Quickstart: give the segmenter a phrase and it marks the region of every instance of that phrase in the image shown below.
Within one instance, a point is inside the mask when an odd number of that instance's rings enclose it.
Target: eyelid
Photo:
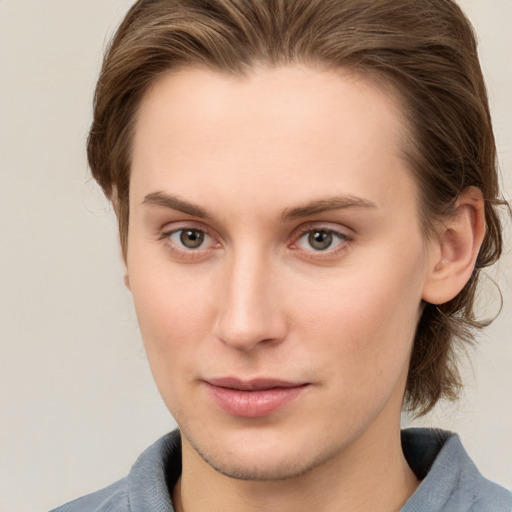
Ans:
[[[353,241],[353,236],[352,232],[349,228],[343,227],[343,228],[338,224],[327,222],[309,222],[302,225],[294,232],[293,240],[290,246],[292,249],[310,253],[310,257],[320,258],[325,257],[331,257],[336,255],[340,252],[346,250],[348,245]],[[341,243],[332,249],[328,248],[324,250],[316,250],[312,248],[308,250],[297,247],[297,244],[303,236],[314,231],[324,231],[332,233],[336,236],[338,236]]]
[[[160,237],[164,237],[175,232],[187,229],[200,231],[205,233],[214,238],[215,238],[211,231],[213,231],[209,227],[201,222],[193,220],[183,220],[179,221],[174,221],[164,224],[159,230]]]
[[[309,253],[307,257],[318,259],[333,257],[347,250],[354,237],[353,230],[345,226],[336,223],[316,221],[312,221],[304,224],[295,229],[292,235],[292,240],[288,247],[293,250],[303,253]],[[185,258],[196,259],[207,258],[207,253],[215,249],[221,248],[223,244],[219,240],[219,236],[208,226],[199,221],[184,220],[165,224],[159,231],[159,235],[158,239],[163,242],[169,251]],[[324,231],[333,233],[341,241],[333,248],[328,248],[324,250],[307,249],[303,249],[297,246],[298,241],[306,234],[313,231]],[[186,229],[201,231],[212,240],[203,247],[195,249],[191,249],[177,245],[170,240],[170,235]]]
[[[341,226],[340,224],[331,222],[314,221],[310,221],[303,224],[296,228],[292,238],[296,239],[300,237],[306,233],[313,231],[326,231],[336,233],[347,239],[352,239],[354,235],[353,230],[345,226]]]
[[[171,252],[190,259],[197,258],[205,258],[207,252],[220,247],[221,246],[216,235],[211,232],[213,231],[200,222],[194,221],[180,221],[167,224],[160,230],[158,239],[163,242],[167,249]],[[181,246],[171,241],[170,237],[174,234],[188,229],[188,230],[201,231],[207,237],[211,239],[211,243],[206,243],[204,247],[202,246],[195,249],[192,249]]]

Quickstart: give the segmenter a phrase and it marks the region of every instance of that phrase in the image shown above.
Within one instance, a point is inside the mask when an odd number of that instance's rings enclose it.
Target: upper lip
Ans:
[[[219,378],[206,379],[207,383],[214,386],[245,391],[254,391],[278,388],[289,388],[304,385],[304,383],[300,383],[280,380],[281,379],[265,378],[259,378],[247,380],[241,379],[234,377],[223,377]]]

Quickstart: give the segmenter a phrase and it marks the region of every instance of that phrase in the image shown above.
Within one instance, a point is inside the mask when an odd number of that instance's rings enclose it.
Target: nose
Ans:
[[[221,291],[214,331],[215,336],[225,344],[239,351],[250,351],[264,342],[268,344],[281,342],[285,339],[287,332],[287,323],[283,305],[280,299],[278,277],[270,262],[266,258],[253,254],[247,254],[233,259],[224,274],[224,283],[219,287]]]

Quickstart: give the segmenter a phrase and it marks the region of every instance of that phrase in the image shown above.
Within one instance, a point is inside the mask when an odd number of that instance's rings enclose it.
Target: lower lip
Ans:
[[[229,388],[212,385],[207,383],[210,392],[218,406],[230,415],[249,418],[256,418],[268,416],[280,410],[297,397],[304,391],[307,385],[303,385],[285,388],[281,387],[261,390],[248,391]]]

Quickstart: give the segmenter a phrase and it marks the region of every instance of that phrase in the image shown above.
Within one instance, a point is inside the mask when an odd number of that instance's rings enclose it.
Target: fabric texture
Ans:
[[[402,431],[402,445],[405,456],[411,468],[422,482],[416,491],[402,508],[400,512],[512,512],[512,493],[484,478],[479,472],[465,451],[458,436],[452,433],[440,430],[415,428]],[[181,473],[181,441],[179,431],[175,431],[163,437],[145,451],[137,460],[127,477],[102,490],[78,499],[56,509],[51,512],[174,512],[170,492]]]

